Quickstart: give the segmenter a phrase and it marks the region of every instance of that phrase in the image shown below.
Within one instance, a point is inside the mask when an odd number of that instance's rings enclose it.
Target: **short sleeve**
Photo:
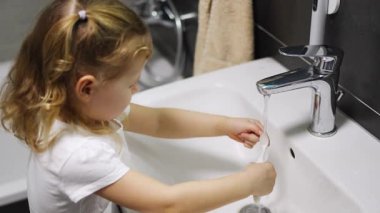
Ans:
[[[110,145],[104,142],[94,140],[86,142],[80,146],[77,150],[75,150],[67,160],[61,169],[59,175],[61,179],[61,189],[73,202],[77,202],[83,198],[115,182],[123,176],[129,169],[121,160],[115,149]]]

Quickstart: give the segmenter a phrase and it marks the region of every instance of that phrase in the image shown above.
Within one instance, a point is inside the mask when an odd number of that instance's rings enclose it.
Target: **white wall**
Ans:
[[[0,62],[5,61],[12,60],[16,55],[20,47],[23,40],[31,29],[35,22],[41,9],[51,1],[49,0],[0,0]]]

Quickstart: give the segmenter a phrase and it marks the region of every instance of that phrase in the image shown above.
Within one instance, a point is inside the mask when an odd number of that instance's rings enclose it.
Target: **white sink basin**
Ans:
[[[273,193],[262,198],[262,203],[271,209],[272,213],[374,213],[380,210],[380,170],[377,164],[380,160],[380,142],[356,123],[344,115],[338,109],[337,116],[338,133],[330,138],[317,138],[306,131],[310,118],[311,93],[307,88],[271,96],[268,122],[271,141],[269,160],[275,165],[277,172],[277,180]],[[129,166],[168,184],[173,184],[190,180],[216,178],[242,169],[250,162],[255,161],[259,152],[258,146],[250,151],[227,137],[199,138],[178,140],[159,139],[126,132],[130,155]],[[259,60],[159,87],[139,93],[133,98],[133,102],[150,106],[177,107],[199,111],[234,116],[252,117],[259,119],[263,106],[263,98],[257,91],[255,83],[262,78],[286,71],[284,67],[271,58]],[[238,212],[244,206],[252,202],[252,197],[239,201],[212,211],[220,213]],[[293,157],[290,150],[294,153]]]

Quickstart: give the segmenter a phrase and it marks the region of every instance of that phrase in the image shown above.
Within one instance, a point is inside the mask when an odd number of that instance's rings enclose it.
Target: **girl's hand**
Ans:
[[[263,126],[258,120],[245,118],[227,118],[223,126],[224,126],[226,134],[227,135],[231,138],[238,142],[242,143],[246,148],[253,148],[254,145],[258,142],[260,137],[263,132]]]
[[[275,183],[276,177],[276,172],[274,167],[273,164],[269,163],[270,162],[266,162],[264,163],[252,163],[248,165],[244,171],[245,172],[249,175],[252,185],[252,195],[257,196],[262,196],[270,193],[273,189]]]

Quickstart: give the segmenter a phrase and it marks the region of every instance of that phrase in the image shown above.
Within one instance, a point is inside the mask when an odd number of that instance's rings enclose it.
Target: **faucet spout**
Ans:
[[[257,82],[256,85],[259,92],[263,95],[270,95],[303,88],[312,88],[314,96],[312,105],[313,109],[312,116],[312,122],[308,130],[314,135],[321,137],[331,136],[336,133],[335,120],[335,116],[337,101],[340,97],[342,93],[338,88],[339,69],[343,54],[340,50],[331,48],[326,46],[306,46],[302,47],[290,47],[281,49],[280,53],[290,56],[306,56],[311,58],[315,61],[312,65],[305,67],[299,68],[263,79]]]
[[[270,95],[287,91],[308,87],[312,87],[315,80],[322,79],[322,76],[314,73],[312,67],[302,67],[304,68],[299,68],[283,73],[266,78],[261,80],[257,82],[257,88],[259,92],[263,95]]]

